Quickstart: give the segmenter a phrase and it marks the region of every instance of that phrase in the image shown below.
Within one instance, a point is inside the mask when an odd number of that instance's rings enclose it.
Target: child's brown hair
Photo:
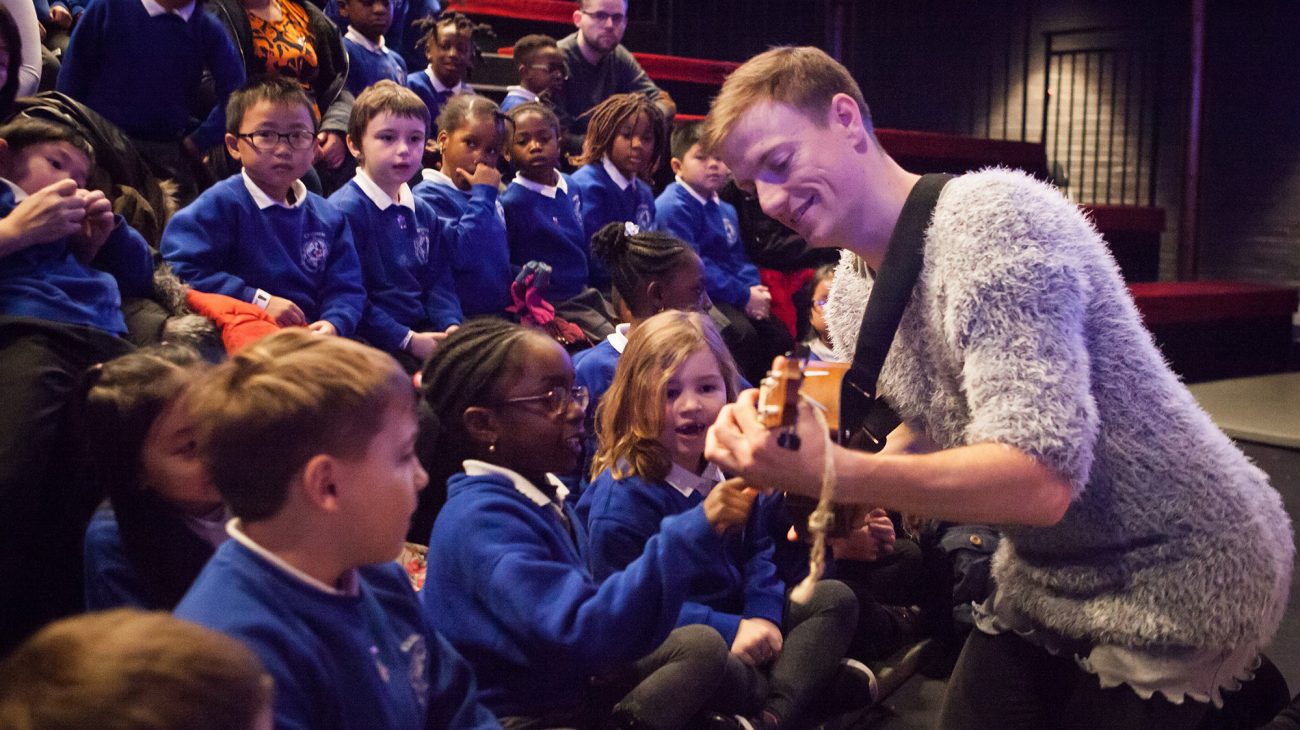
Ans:
[[[233,638],[160,612],[120,609],[61,620],[42,629],[0,664],[0,727],[12,730],[55,730],[92,727],[107,730],[179,730],[199,727],[211,730],[248,730],[260,714],[269,708],[273,691],[272,680],[251,650]]]
[[[199,424],[198,439],[201,457],[216,487],[234,514],[247,522],[273,517],[283,506],[292,480],[313,456],[326,453],[345,458],[362,456],[380,427],[388,406],[403,403],[414,408],[415,388],[396,361],[383,352],[344,338],[322,336],[301,328],[287,328],[256,342],[215,368],[192,392],[192,406]]]
[[[665,118],[658,106],[642,93],[614,94],[583,114],[589,119],[582,153],[571,162],[577,167],[601,160],[611,149],[620,128],[625,121],[632,120],[643,114],[649,119],[654,135],[654,149],[639,176],[648,182],[656,167],[667,142],[667,134]]]
[[[694,353],[707,349],[716,359],[725,384],[728,403],[736,398],[738,378],[735,363],[713,322],[706,314],[671,310],[652,316],[633,331],[621,356],[610,388],[601,399],[595,416],[599,425],[599,446],[592,465],[592,479],[608,468],[617,480],[634,474],[652,482],[664,479],[671,469],[671,457],[660,441],[667,383],[679,367]]]
[[[299,83],[289,78],[278,76],[264,76],[251,81],[231,94],[226,107],[226,130],[229,134],[238,135],[246,112],[259,102],[265,101],[275,105],[300,106],[306,108],[313,121],[313,127],[319,127],[320,120],[318,110]]]
[[[381,113],[387,112],[394,116],[407,117],[420,120],[427,130],[430,122],[428,107],[413,91],[385,78],[368,87],[356,98],[350,114],[347,134],[352,143],[359,148],[368,124]]]

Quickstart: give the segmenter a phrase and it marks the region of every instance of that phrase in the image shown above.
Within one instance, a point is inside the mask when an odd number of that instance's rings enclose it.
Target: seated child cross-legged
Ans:
[[[747,256],[740,238],[739,220],[735,208],[719,198],[718,192],[726,183],[730,173],[722,159],[705,151],[699,143],[701,123],[695,122],[677,129],[672,136],[672,168],[678,177],[656,199],[656,224],[691,244],[704,260],[709,294],[714,305],[730,322],[723,331],[724,338],[735,357],[742,374],[753,383],[761,380],[773,358],[790,350],[794,344],[790,333],[781,322],[771,316],[772,293],[760,281],[759,272]]]
[[[87,376],[88,387],[81,413],[81,435],[89,473],[100,491],[108,495],[112,506],[98,511],[86,531],[85,546],[86,608],[93,611],[122,606],[167,610],[174,608],[215,550],[224,541],[227,513],[198,456],[195,439],[197,424],[186,393],[206,370],[196,351],[178,345],[162,345],[125,355],[95,367]]]
[[[692,583],[713,577],[724,530],[744,523],[754,496],[733,483],[718,488],[700,507],[663,521],[660,532],[626,568],[598,582],[589,571],[586,532],[552,475],[574,469],[580,455],[585,390],[576,386],[565,350],[542,333],[494,318],[471,320],[447,340],[426,366],[421,387],[428,420],[421,439],[431,446],[433,479],[449,474],[447,501],[438,515],[429,540],[428,574],[421,598],[427,618],[461,651],[477,673],[481,701],[509,728],[616,727],[681,728],[704,708],[731,709],[741,692],[723,683],[728,650],[718,633],[707,627],[673,628]]]
[[[580,499],[579,514],[586,518],[591,544],[591,564],[598,579],[624,569],[660,531],[666,519],[694,508],[715,491],[722,474],[703,458],[706,432],[724,405],[734,397],[737,378],[734,364],[711,320],[704,314],[670,311],[650,317],[630,338],[612,385],[599,406],[600,444],[593,466],[594,480]],[[696,580],[677,620],[678,625],[704,624],[715,628],[732,647],[728,673],[749,679],[732,682],[756,688],[746,711],[764,728],[811,726],[833,714],[869,705],[875,679],[864,665],[844,658],[857,620],[857,600],[847,586],[835,581],[819,581],[806,604],[787,600],[773,560],[774,545],[766,523],[780,495],[761,496],[744,530],[727,535],[725,548],[704,558],[713,562],[712,580]]]
[[[578,326],[593,340],[600,340],[614,331],[613,316],[602,294],[588,285],[589,245],[584,229],[580,194],[573,179],[557,169],[560,159],[559,122],[553,111],[536,101],[516,106],[509,114],[513,128],[507,155],[517,174],[502,196],[512,265],[521,267],[532,261],[542,261],[552,268],[549,287],[544,296],[555,306],[556,313]]]
[[[436,144],[440,154],[440,169],[423,169],[423,180],[412,189],[415,197],[428,203],[450,231],[453,276],[463,312],[468,316],[484,314],[501,315],[511,303],[510,288],[513,278],[505,224],[505,214],[499,198],[501,175],[497,168],[501,148],[506,138],[505,120],[492,100],[479,95],[457,95],[447,102],[438,118]]]
[[[496,720],[474,700],[474,679],[468,666],[425,620],[407,575],[396,562],[417,497],[428,479],[413,451],[417,433],[416,396],[409,378],[389,355],[351,340],[321,337],[295,327],[258,340],[212,371],[194,392],[194,408],[200,422],[199,451],[215,485],[235,516],[228,527],[231,538],[217,550],[174,614],[242,640],[254,651],[275,681],[274,722],[278,728],[332,728],[497,727]]]
[[[369,299],[357,335],[374,345],[397,356],[413,373],[463,317],[452,277],[449,232],[430,206],[414,196],[407,182],[420,168],[427,124],[427,108],[412,91],[384,79],[359,95],[352,109],[347,142],[359,165],[355,178],[328,199],[347,218],[362,264]]]
[[[153,264],[146,241],[117,215],[102,192],[84,189],[94,156],[87,140],[67,126],[20,116],[0,127],[0,368],[6,382],[0,402],[0,655],[48,620],[82,610],[80,541],[98,498],[74,475],[78,448],[68,425],[69,406],[82,373],[90,366],[131,350],[121,309],[123,296],[150,296]]]
[[[366,303],[361,267],[346,218],[323,198],[308,191],[300,179],[311,167],[315,153],[317,120],[315,108],[297,83],[284,77],[268,77],[249,84],[232,94],[227,110],[226,150],[244,169],[215,185],[173,216],[162,235],[161,254],[180,277],[196,290],[225,295],[259,305],[281,326],[303,326],[322,334],[353,336]]]
[[[632,222],[645,231],[651,229],[655,222],[655,198],[647,181],[657,166],[659,155],[666,142],[665,121],[658,106],[641,92],[612,95],[588,112],[589,121],[582,154],[574,161],[579,167],[572,176],[581,196],[584,236],[588,242],[605,225],[611,222]],[[608,292],[611,284],[609,272],[599,257],[591,257],[589,271],[589,284],[603,293]]]

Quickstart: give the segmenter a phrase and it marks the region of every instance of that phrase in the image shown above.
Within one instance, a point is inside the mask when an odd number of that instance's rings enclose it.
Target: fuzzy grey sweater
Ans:
[[[944,188],[925,236],[924,265],[883,370],[878,388],[911,428],[922,431],[943,448],[988,442],[1013,446],[1068,479],[1075,495],[1062,521],[1051,527],[1007,526],[992,565],[1000,600],[1048,629],[1078,640],[1144,650],[1225,649],[1268,642],[1282,619],[1294,555],[1292,529],[1278,494],[1260,471],[1215,426],[1163,360],[1145,328],[1103,240],[1081,211],[1053,188],[1018,172],[993,168],[954,179]],[[851,359],[872,280],[855,256],[846,253],[834,281],[826,317],[839,357]]]

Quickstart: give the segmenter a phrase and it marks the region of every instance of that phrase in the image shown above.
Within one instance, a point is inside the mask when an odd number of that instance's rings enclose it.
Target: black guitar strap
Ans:
[[[947,174],[928,174],[921,177],[908,195],[890,239],[884,259],[874,281],[861,324],[853,360],[841,386],[841,442],[866,451],[878,451],[884,444],[884,438],[897,422],[896,416],[876,398],[877,381],[924,261],[924,236],[942,188],[955,176]]]

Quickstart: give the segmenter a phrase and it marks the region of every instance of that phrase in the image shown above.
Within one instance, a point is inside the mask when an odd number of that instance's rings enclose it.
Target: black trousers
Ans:
[[[4,654],[45,623],[82,610],[82,546],[85,527],[100,497],[78,479],[77,464],[82,447],[72,436],[71,406],[79,397],[83,374],[94,364],[126,353],[133,349],[127,341],[95,329],[28,318],[0,317],[0,371],[4,377],[0,400],[0,655]]]
[[[1131,730],[1196,728],[1211,706],[1186,699],[1181,705],[1170,702],[1158,693],[1145,701],[1126,685],[1102,689],[1097,677],[1079,668],[1072,656],[1055,656],[1011,633],[992,636],[975,629],[970,634],[949,681],[939,725],[943,730],[994,729],[1005,730],[1051,728],[1066,730]]]

